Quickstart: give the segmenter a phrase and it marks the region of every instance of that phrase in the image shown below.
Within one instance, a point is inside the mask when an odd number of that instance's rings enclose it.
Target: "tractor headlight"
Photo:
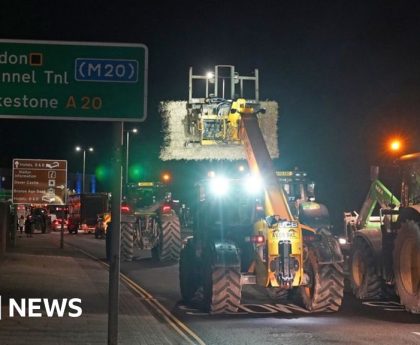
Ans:
[[[347,239],[345,238],[340,237],[339,236],[338,241],[340,245],[346,245],[347,243]]]
[[[217,196],[222,196],[228,193],[229,187],[229,180],[223,177],[214,177],[210,182],[210,189],[211,193]]]
[[[244,188],[246,192],[252,195],[256,195],[261,193],[263,190],[263,182],[260,176],[259,176],[251,175],[253,176],[248,176],[244,181]]]

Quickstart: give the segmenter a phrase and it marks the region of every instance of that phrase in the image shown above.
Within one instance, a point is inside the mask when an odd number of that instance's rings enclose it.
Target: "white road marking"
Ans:
[[[362,302],[362,304],[370,307],[381,308],[386,311],[391,311],[396,312],[394,311],[401,312],[405,312],[405,308],[400,304],[396,302],[392,301],[368,301],[366,302]]]
[[[414,334],[420,336],[420,332],[411,332]]]

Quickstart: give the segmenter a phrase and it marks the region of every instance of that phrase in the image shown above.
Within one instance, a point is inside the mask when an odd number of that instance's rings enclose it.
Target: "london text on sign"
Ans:
[[[14,40],[0,40],[0,117],[13,118],[26,118],[72,120],[129,121],[145,121],[147,108],[147,75],[148,53],[147,47],[141,44],[98,43]]]

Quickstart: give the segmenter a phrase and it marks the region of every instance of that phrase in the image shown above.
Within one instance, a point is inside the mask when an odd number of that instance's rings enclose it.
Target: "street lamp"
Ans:
[[[82,191],[84,194],[85,190],[85,177],[86,159],[86,149],[83,148],[79,146],[76,146],[75,150],[78,152],[83,151],[83,165],[82,182]],[[89,147],[87,150],[90,152],[92,152],[94,151],[93,147]]]
[[[389,147],[392,152],[397,152],[401,150],[402,148],[402,144],[401,140],[397,139],[392,139],[390,143],[389,142]]]
[[[125,174],[125,183],[126,187],[128,185],[129,171],[129,148],[130,132],[134,133],[134,134],[138,133],[138,129],[136,128],[134,128],[130,130],[125,130],[126,132],[126,155]]]

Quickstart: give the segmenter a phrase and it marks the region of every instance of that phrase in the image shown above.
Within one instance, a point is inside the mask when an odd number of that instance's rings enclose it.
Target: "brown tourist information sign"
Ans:
[[[65,198],[67,183],[67,161],[63,160],[23,159],[13,159],[13,184],[12,195],[13,203],[18,204],[35,204],[64,205],[66,202]]]

